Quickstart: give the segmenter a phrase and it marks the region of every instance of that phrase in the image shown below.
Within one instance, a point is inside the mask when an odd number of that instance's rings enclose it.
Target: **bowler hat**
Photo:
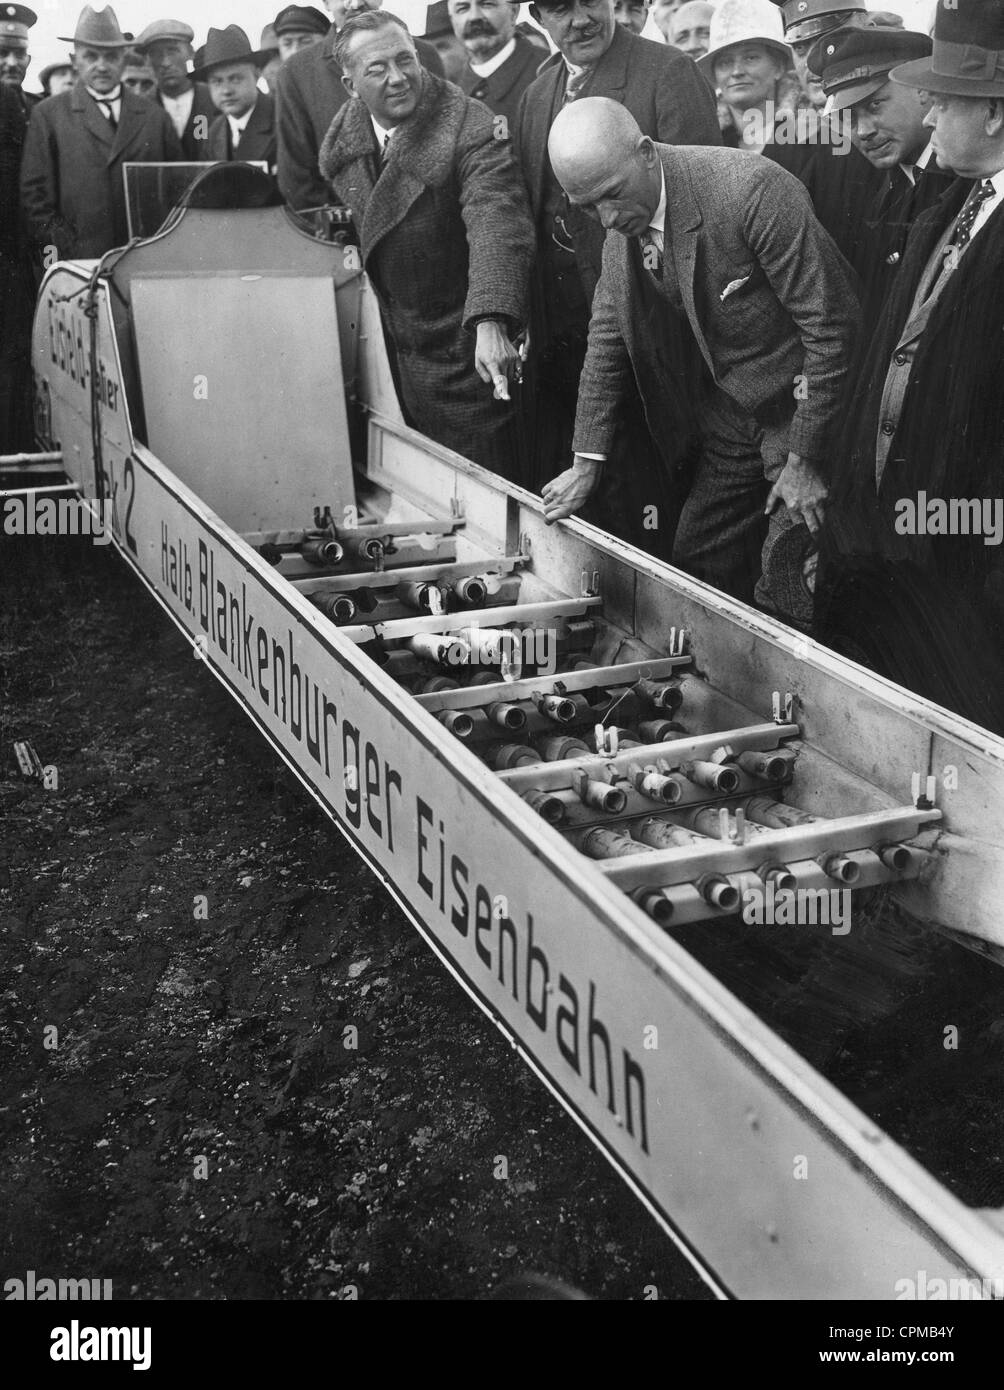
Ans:
[[[769,0],[723,0],[712,13],[708,52],[696,61],[698,66],[712,81],[714,76],[714,64],[724,51],[736,45],[758,43],[768,48],[788,66],[792,60],[791,49],[785,44],[781,20],[777,7]]]
[[[936,16],[931,57],[909,62],[893,69],[890,75],[894,81],[937,94],[960,95],[975,97],[1004,97],[1004,7],[999,0],[959,0],[958,9],[939,6]]]
[[[818,37],[843,23],[842,18],[838,24],[837,17],[849,12],[867,12],[866,0],[781,0],[785,39],[790,43],[801,43]]]
[[[928,56],[932,47],[931,38],[923,33],[897,29],[847,27],[828,33],[815,42],[807,57],[807,65],[810,71],[818,75],[827,98],[827,113],[848,108],[874,94],[887,82],[891,69],[908,61]]]
[[[258,67],[266,66],[270,56],[269,51],[253,50],[246,34],[239,26],[230,25],[223,29],[210,28],[200,60],[200,65],[189,74],[193,80],[204,82],[213,68],[225,64],[248,63]]]
[[[37,22],[37,15],[28,7],[18,4],[3,3],[0,7],[0,37],[10,46],[28,46],[29,29]]]
[[[274,21],[272,27],[277,36],[291,32],[300,32],[315,33],[323,36],[327,34],[331,26],[331,20],[316,7],[289,5],[279,12]]]
[[[184,22],[172,19],[159,19],[148,24],[141,32],[136,41],[136,47],[145,48],[155,42],[162,41],[174,41],[190,44],[194,43],[194,30]]]
[[[86,4],[78,19],[75,33],[72,37],[59,35],[60,42],[69,42],[95,48],[114,49],[125,48],[128,42],[121,30],[115,13],[110,5],[99,11]]]

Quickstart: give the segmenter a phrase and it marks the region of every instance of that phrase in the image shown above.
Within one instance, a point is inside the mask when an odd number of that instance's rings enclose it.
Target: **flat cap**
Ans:
[[[195,35],[191,27],[181,21],[173,19],[160,19],[152,22],[144,28],[138,36],[136,42],[138,46],[145,47],[157,41],[179,41],[184,43],[193,44]]]
[[[932,50],[932,39],[923,33],[894,28],[846,27],[831,32],[818,39],[806,57],[809,70],[818,75],[827,98],[827,112],[848,108],[872,95],[886,83],[892,68],[902,63],[929,56]]]
[[[291,5],[281,10],[275,19],[272,26],[277,36],[291,32],[303,32],[327,35],[331,25],[330,19],[315,7]]]

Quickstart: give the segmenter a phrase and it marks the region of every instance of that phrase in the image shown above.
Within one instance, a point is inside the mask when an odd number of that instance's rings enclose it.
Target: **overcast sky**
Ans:
[[[138,34],[150,21],[168,15],[188,22],[196,31],[196,44],[202,44],[209,26],[224,27],[230,23],[238,23],[248,34],[253,45],[257,46],[262,30],[284,6],[277,0],[199,0],[136,0],[122,0],[112,6],[122,29]],[[37,73],[49,62],[65,59],[68,45],[59,41],[60,35],[72,35],[83,4],[77,0],[35,0],[33,7],[40,16],[32,31],[32,63],[26,83],[28,89],[38,91]],[[867,0],[871,9],[889,8],[900,12],[911,27],[926,28],[927,18],[933,11],[934,0]],[[416,34],[425,31],[426,0],[386,0],[386,6],[403,19]],[[653,37],[661,37],[649,21]],[[317,8],[324,8],[323,0],[318,0]]]

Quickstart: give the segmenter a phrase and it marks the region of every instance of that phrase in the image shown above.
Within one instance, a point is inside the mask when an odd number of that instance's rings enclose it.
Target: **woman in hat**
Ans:
[[[780,12],[770,0],[723,0],[711,17],[709,50],[697,64],[719,92],[724,144],[758,153],[772,140],[777,118],[792,111],[798,83],[788,75],[792,65],[792,52],[784,42]]]

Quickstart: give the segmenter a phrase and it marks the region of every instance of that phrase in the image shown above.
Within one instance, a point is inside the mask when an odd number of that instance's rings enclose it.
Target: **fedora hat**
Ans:
[[[267,64],[271,55],[268,50],[253,50],[249,38],[239,26],[229,25],[223,30],[210,27],[206,42],[199,58],[199,66],[190,73],[191,79],[204,82],[212,69],[221,65],[237,63],[248,63],[260,68]]]
[[[714,62],[725,50],[739,44],[758,43],[768,48],[788,66],[792,60],[791,50],[785,42],[780,12],[770,0],[723,0],[712,13],[709,41],[709,51],[697,61],[697,65],[710,80],[714,81]]]
[[[110,5],[97,12],[91,5],[86,5],[79,16],[74,36],[59,36],[59,41],[97,48],[114,49],[128,47],[128,42],[121,30],[115,13]]]
[[[894,81],[938,94],[1004,98],[1004,7],[999,0],[958,0],[958,9],[939,6],[935,21],[932,56],[895,67],[890,75]]]

